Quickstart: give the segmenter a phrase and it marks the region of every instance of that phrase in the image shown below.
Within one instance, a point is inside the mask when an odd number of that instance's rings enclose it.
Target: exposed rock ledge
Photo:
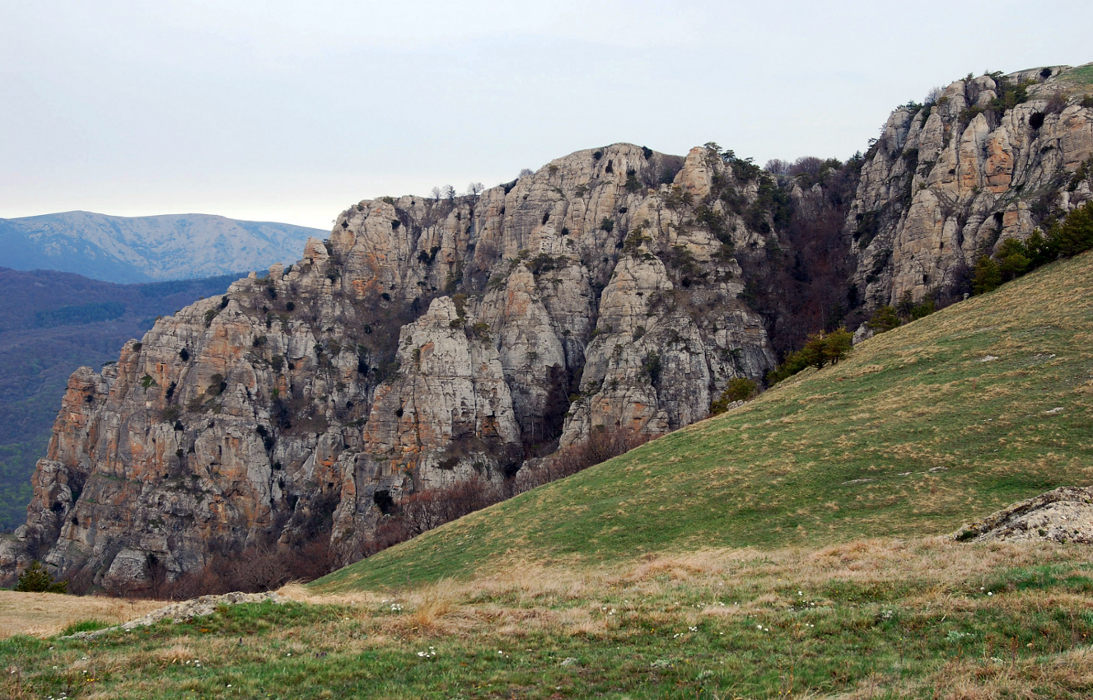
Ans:
[[[1093,544],[1093,487],[1062,487],[1003,509],[974,524],[962,528],[953,536],[957,541],[1047,540],[1065,543]]]

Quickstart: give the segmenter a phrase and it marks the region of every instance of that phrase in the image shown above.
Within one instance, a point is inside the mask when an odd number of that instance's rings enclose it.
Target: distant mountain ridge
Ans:
[[[0,247],[3,251],[2,265],[19,270],[48,269],[74,273],[100,280],[118,283],[133,283],[208,277],[251,269],[265,269],[272,263],[294,261],[307,237],[327,235],[323,230],[281,223],[244,221],[209,214],[179,214],[137,217],[121,217],[82,211],[74,211],[0,220]]]

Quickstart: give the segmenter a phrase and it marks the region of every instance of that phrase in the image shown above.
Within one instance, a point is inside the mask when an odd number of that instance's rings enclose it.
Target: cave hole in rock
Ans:
[[[373,500],[376,505],[384,515],[389,515],[393,513],[395,509],[394,501],[388,490],[376,490],[373,495]]]

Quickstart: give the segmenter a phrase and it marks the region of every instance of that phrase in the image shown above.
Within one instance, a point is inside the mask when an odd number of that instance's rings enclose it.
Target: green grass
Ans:
[[[60,636],[68,636],[80,632],[99,630],[112,626],[111,623],[96,619],[86,619],[71,624],[65,627]]]
[[[810,370],[781,384],[740,409],[686,428],[603,464],[472,515],[327,576],[314,584],[319,591],[406,587],[447,577],[468,578],[518,562],[564,562],[574,565],[621,561],[648,553],[715,547],[774,547],[827,544],[867,536],[917,536],[947,532],[1013,502],[1059,486],[1093,483],[1093,256],[1086,255],[1047,268],[861,344],[840,364],[820,371]]]
[[[1065,82],[1076,85],[1093,86],[1093,64],[1089,64],[1072,69],[1059,77]]]

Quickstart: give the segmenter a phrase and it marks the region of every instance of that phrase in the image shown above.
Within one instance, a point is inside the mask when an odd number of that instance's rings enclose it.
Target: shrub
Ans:
[[[810,366],[820,368],[827,364],[835,364],[846,356],[852,348],[852,334],[843,327],[829,333],[818,332],[810,336],[803,348],[788,355],[783,363],[767,375],[768,384],[773,385],[797,373]]]
[[[25,592],[42,592],[63,593],[67,592],[67,581],[55,581],[49,573],[38,560],[34,560],[19,577],[15,590]]]
[[[1051,225],[1048,232],[1048,241],[1061,256],[1072,256],[1093,248],[1093,201],[1071,211],[1061,223],[1057,222]]]
[[[581,471],[586,468],[603,462],[637,447],[643,444],[654,436],[627,429],[618,428],[611,430],[598,425],[592,431],[587,441],[562,447],[549,457],[531,466],[526,466],[518,472],[516,493],[522,492]]]
[[[994,259],[989,256],[983,255],[976,262],[973,271],[973,275],[972,286],[974,294],[982,294],[996,289],[1002,282],[1002,274],[999,265]]]
[[[612,218],[604,217],[600,224],[600,228],[608,233],[612,232],[614,225],[614,221]]]
[[[821,352],[825,363],[836,364],[848,354],[852,348],[853,335],[844,328],[840,327],[826,335],[823,339],[823,343]]]
[[[922,302],[912,307],[910,314],[911,320],[917,320],[933,313],[936,311],[936,304],[934,300],[929,297]]]
[[[470,336],[481,341],[488,341],[490,338],[490,327],[488,323],[479,321],[469,327]]]
[[[656,385],[660,377],[662,368],[660,355],[654,351],[650,351],[643,359],[641,367],[642,371],[648,378],[651,384]]]
[[[1075,191],[1080,184],[1089,177],[1091,169],[1093,171],[1093,157],[1083,162],[1079,166],[1068,183],[1067,190],[1071,192]]]
[[[886,305],[875,310],[871,318],[865,325],[876,333],[882,333],[893,329],[902,324],[896,309],[892,306]]]
[[[998,266],[1002,281],[1008,281],[1016,278],[1024,274],[1030,269],[1032,262],[1027,253],[1027,249],[1021,241],[1012,238],[1004,240],[998,253]]]
[[[748,400],[756,395],[758,391],[758,386],[755,381],[741,377],[737,377],[730,380],[726,388],[717,399],[710,404],[710,415],[718,415],[725,412],[730,404],[734,402]]]
[[[565,267],[566,260],[562,257],[555,257],[546,253],[542,253],[527,262],[527,266],[536,276]]]

